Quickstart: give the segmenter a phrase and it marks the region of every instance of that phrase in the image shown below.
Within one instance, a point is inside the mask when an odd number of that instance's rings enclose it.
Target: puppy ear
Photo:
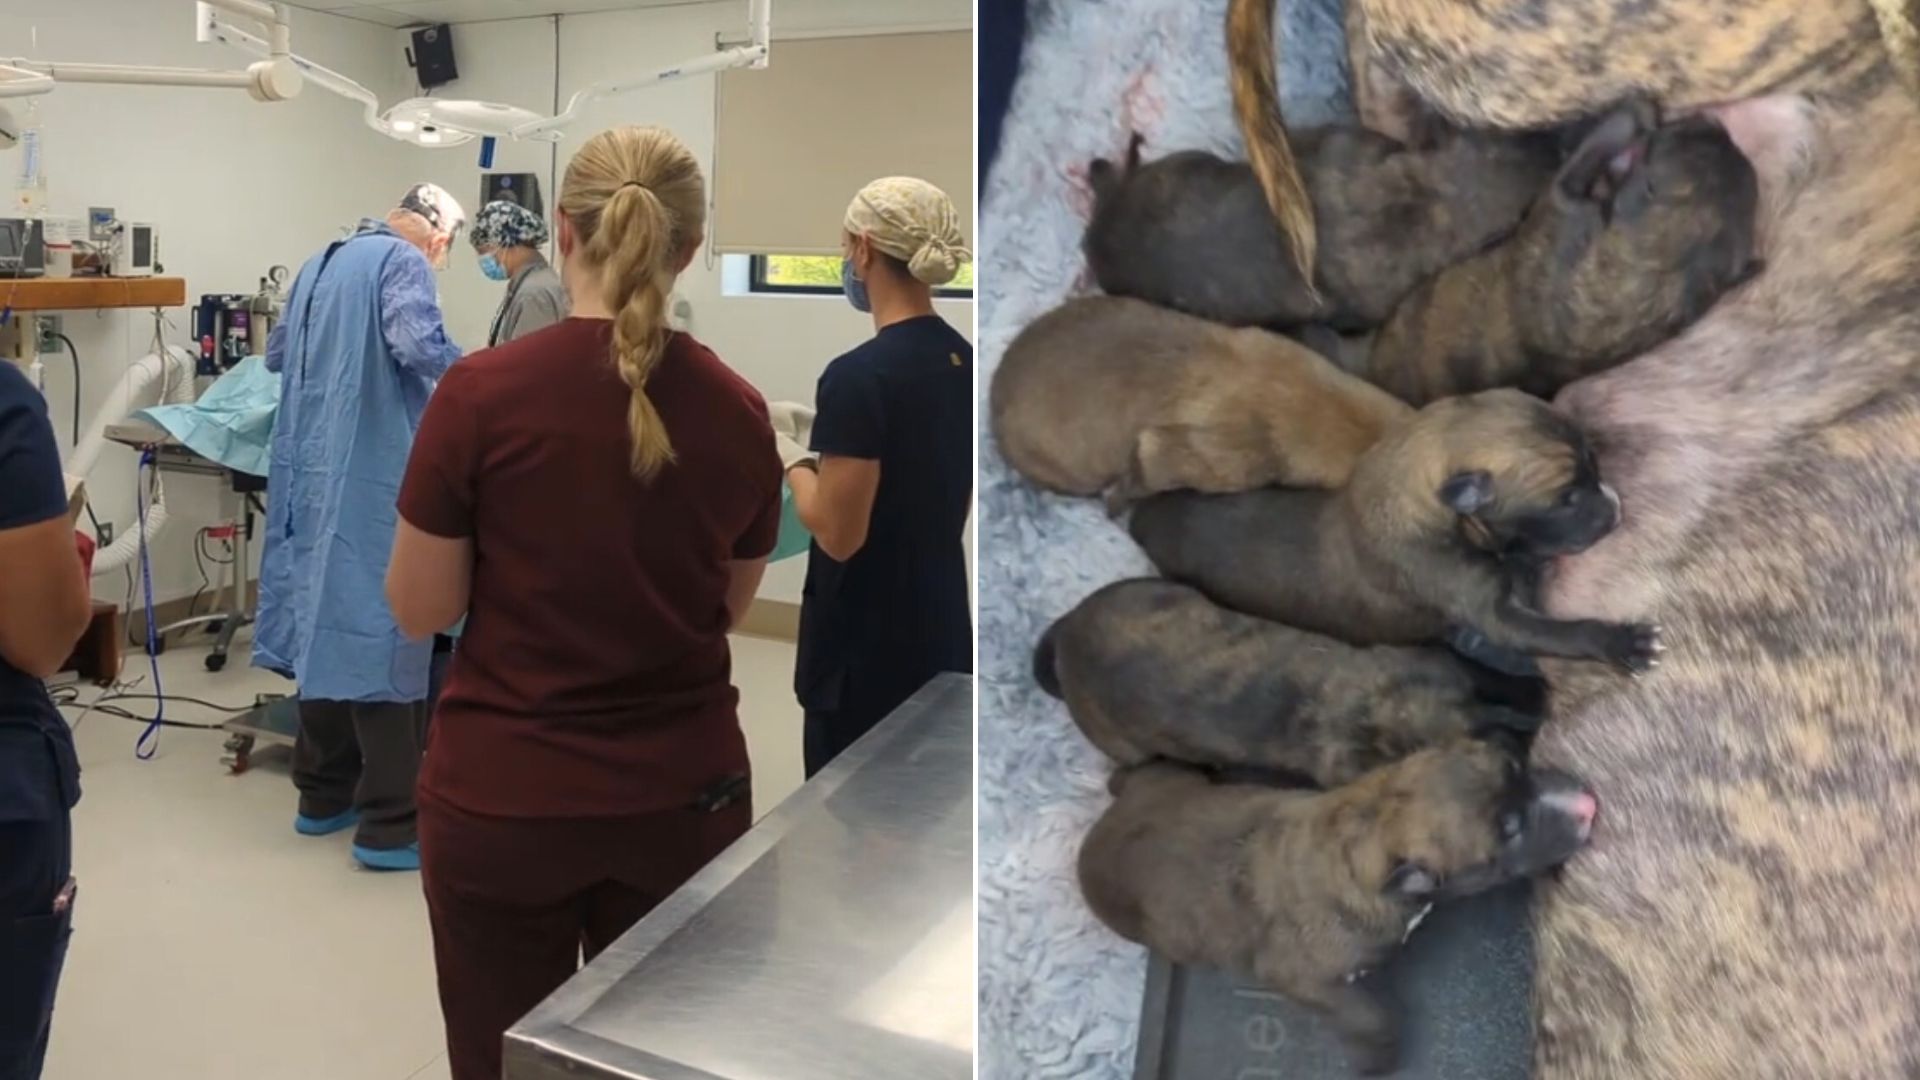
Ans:
[[[1472,470],[1453,474],[1441,486],[1437,494],[1441,502],[1460,515],[1472,515],[1492,501],[1494,496],[1492,479],[1489,473],[1483,470]]]
[[[1620,104],[1592,125],[1564,164],[1555,180],[1553,194],[1561,203],[1593,203],[1605,208],[1612,192],[1624,177],[1613,174],[1614,160],[1630,150],[1636,142],[1658,124],[1658,112],[1650,100],[1634,99]]]
[[[1437,876],[1420,864],[1410,861],[1401,861],[1391,871],[1382,892],[1413,899],[1423,899],[1431,896],[1439,887]]]

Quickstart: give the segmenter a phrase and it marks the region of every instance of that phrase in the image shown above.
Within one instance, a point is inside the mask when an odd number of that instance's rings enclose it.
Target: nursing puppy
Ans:
[[[1130,299],[1091,296],[1070,302],[1030,324],[1011,344],[993,378],[989,404],[994,431],[1006,460],[1032,483],[1073,496],[1106,494],[1111,510],[1154,492],[1184,489],[1229,493],[1275,483],[1328,489],[1345,483],[1359,455],[1391,425],[1411,415],[1411,409],[1299,344],[1264,330],[1230,328]]]
[[[1542,684],[1478,670],[1445,649],[1389,646],[1360,647],[1220,608],[1189,586],[1151,578],[1117,582],[1095,592],[1047,629],[1036,650],[1033,671],[1042,688],[1065,701],[1074,720],[1091,743],[1120,765],[1138,765],[1157,756],[1203,766],[1260,768],[1298,774],[1323,787],[1342,785],[1381,765],[1460,738],[1499,731],[1530,732],[1538,726]]]
[[[1089,832],[1077,861],[1081,889],[1093,914],[1119,935],[1152,948],[1175,962],[1228,969],[1322,1011],[1347,1042],[1352,1063],[1367,1075],[1390,1071],[1398,1060],[1399,1022],[1389,1004],[1357,978],[1386,961],[1436,902],[1469,895],[1549,869],[1568,859],[1587,841],[1598,804],[1568,773],[1525,771],[1511,755],[1486,743],[1469,740],[1419,752],[1326,793],[1245,784],[1213,784],[1201,772],[1163,761],[1123,771],[1112,782],[1117,799]]]
[[[1588,135],[1512,237],[1435,275],[1412,292],[1375,337],[1363,374],[1368,380],[1414,405],[1484,389],[1512,385],[1545,398],[1571,382],[1625,362],[1693,324],[1728,290],[1752,277],[1761,267],[1753,252],[1759,191],[1755,171],[1720,124],[1698,117],[1658,128],[1650,103],[1616,109]]]
[[[1332,492],[1270,488],[1224,497],[1175,492],[1145,500],[1133,513],[1130,530],[1163,575],[1192,584],[1227,607],[1356,644],[1421,644],[1447,638],[1475,656],[1488,644],[1496,651],[1605,661],[1636,674],[1655,666],[1661,647],[1656,626],[1548,618],[1535,607],[1540,562],[1587,549],[1619,524],[1619,501],[1600,481],[1592,452],[1580,430],[1539,400],[1515,390],[1496,390],[1430,404],[1363,455],[1346,487]]]
[[[1311,284],[1302,277],[1251,166],[1199,151],[1183,151],[1140,165],[1140,136],[1135,136],[1124,169],[1098,158],[1089,167],[1096,202],[1083,245],[1095,278],[1106,293],[1139,298],[1229,325],[1288,327],[1320,321],[1345,331],[1377,327],[1412,289],[1431,274],[1478,251],[1514,227],[1552,176],[1560,156],[1557,139],[1549,135],[1506,136],[1444,129],[1415,147],[1358,127],[1309,129],[1294,137],[1321,238]]]
[[[1477,0],[1473,3],[1426,0],[1349,0],[1346,7],[1348,45],[1357,106],[1365,126],[1391,134],[1405,133],[1408,100],[1466,127],[1506,130],[1540,129],[1597,114],[1623,98],[1645,95],[1678,113],[1775,91],[1816,88],[1852,95],[1872,82],[1890,49],[1902,71],[1915,72],[1912,0],[1648,0]],[[1227,35],[1235,116],[1270,209],[1288,236],[1297,267],[1314,267],[1317,238],[1311,198],[1278,108],[1272,0],[1229,0]]]

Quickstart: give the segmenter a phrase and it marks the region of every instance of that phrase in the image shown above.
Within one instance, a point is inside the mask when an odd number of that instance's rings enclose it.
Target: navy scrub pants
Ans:
[[[72,854],[71,814],[63,807],[48,821],[0,821],[0,1080],[40,1080],[46,1056],[56,987],[63,967],[72,926],[72,890],[68,888]]]

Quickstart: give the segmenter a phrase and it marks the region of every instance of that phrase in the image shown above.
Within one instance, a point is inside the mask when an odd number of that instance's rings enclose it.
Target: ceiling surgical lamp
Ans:
[[[212,70],[148,66],[50,62],[19,58],[0,60],[0,97],[21,97],[48,93],[61,83],[81,83],[245,89],[258,102],[288,101],[299,94],[304,80],[291,52],[288,8],[284,3],[261,0],[198,0],[201,23],[208,21],[216,9],[257,22],[268,32],[262,59],[242,70]]]
[[[576,92],[559,115],[545,116],[517,106],[479,100],[423,97],[402,101],[381,113],[376,95],[354,80],[294,54],[288,58],[300,73],[323,88],[363,105],[363,121],[374,130],[395,139],[429,147],[453,147],[483,140],[482,167],[490,167],[492,145],[499,139],[558,142],[565,127],[577,119],[586,104],[681,78],[736,68],[766,68],[770,50],[770,0],[748,0],[749,42],[669,66],[605,81]],[[199,36],[201,41],[217,40],[260,56],[272,56],[270,43],[202,4]]]

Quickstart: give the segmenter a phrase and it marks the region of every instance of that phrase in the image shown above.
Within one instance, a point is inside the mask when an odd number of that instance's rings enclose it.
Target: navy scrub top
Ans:
[[[66,813],[79,798],[78,768],[70,730],[52,703],[43,683],[0,658],[0,823],[50,821]],[[66,516],[68,507],[56,440],[44,398],[16,366],[0,361],[0,530],[29,526]]]
[[[966,338],[937,316],[929,315],[889,325],[871,340],[832,362],[819,380],[811,447],[816,453],[880,461],[880,479],[865,545],[843,564],[812,546],[804,589],[796,675],[796,695],[808,712],[890,710],[940,672],[972,672],[972,631],[963,539],[973,492],[973,348]]]

